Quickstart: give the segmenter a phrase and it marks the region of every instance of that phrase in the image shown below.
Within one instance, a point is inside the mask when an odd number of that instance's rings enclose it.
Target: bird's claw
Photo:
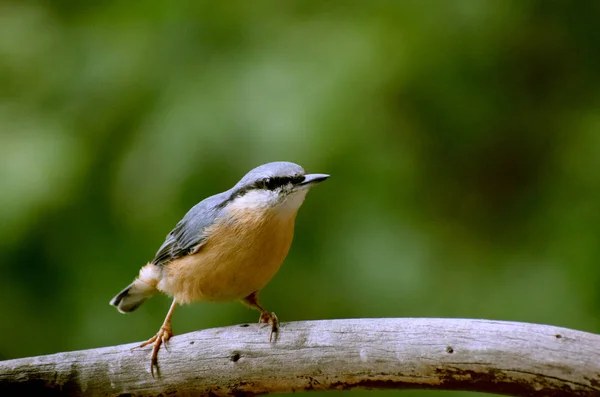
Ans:
[[[165,335],[164,333],[161,337],[162,344],[167,352],[170,353],[170,351],[168,347],[168,343],[167,343],[170,337],[171,336],[165,337]]]
[[[151,374],[154,379],[154,368],[156,367],[158,371],[157,357],[161,344],[163,345],[168,352],[170,352],[167,346],[167,342],[173,335],[172,328],[168,325],[163,325],[155,336],[137,346],[131,349],[144,347],[148,345],[153,344],[153,348],[151,358]]]
[[[279,327],[279,322],[277,317],[274,312],[268,313],[270,312],[262,312],[261,315],[259,319],[259,323],[263,323],[271,325],[271,330],[269,334],[269,342],[272,342],[273,336],[274,333],[276,338],[278,333]]]

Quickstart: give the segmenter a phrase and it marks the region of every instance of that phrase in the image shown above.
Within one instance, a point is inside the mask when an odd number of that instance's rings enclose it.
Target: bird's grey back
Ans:
[[[215,222],[221,214],[223,206],[222,204],[227,201],[230,195],[230,191],[226,191],[209,197],[192,207],[178,223],[168,235],[152,261],[152,263],[161,266],[173,260],[197,251],[205,239],[204,230]]]

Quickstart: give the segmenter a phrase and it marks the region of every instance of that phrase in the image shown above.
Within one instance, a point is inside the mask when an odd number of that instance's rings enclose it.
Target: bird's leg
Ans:
[[[277,334],[279,327],[279,322],[277,317],[274,312],[269,312],[260,305],[258,301],[258,290],[245,297],[242,301],[243,303],[251,308],[258,310],[261,314],[259,319],[259,323],[265,323],[271,325],[271,331],[269,335],[269,341],[272,341],[273,334]]]
[[[167,342],[173,335],[171,324],[171,319],[174,309],[176,305],[176,299],[174,299],[164,321],[157,334],[151,338],[147,341],[136,347],[140,348],[146,346],[153,343],[153,348],[151,358],[151,373],[154,378],[154,367],[158,368],[157,361],[157,354],[162,343],[168,352],[167,346]]]

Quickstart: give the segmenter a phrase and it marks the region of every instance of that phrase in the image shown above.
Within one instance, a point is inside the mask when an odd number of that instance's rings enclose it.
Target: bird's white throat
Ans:
[[[303,188],[302,189],[298,189],[286,194],[279,191],[262,190],[251,190],[242,196],[235,199],[230,205],[230,206],[240,210],[244,209],[248,210],[252,209],[262,211],[271,210],[280,211],[283,213],[296,212],[302,204],[309,189]]]

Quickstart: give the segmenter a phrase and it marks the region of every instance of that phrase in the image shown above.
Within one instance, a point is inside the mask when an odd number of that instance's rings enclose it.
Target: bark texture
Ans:
[[[173,337],[169,343],[169,353],[161,348],[158,358],[159,370],[155,379],[150,374],[150,347],[131,351],[133,344],[10,360],[0,362],[0,395],[73,395],[170,396],[189,395],[234,396],[310,390],[373,389],[425,389],[478,391],[515,396],[600,396],[600,335],[546,325],[466,319],[387,318],[331,320],[283,323],[276,340],[269,344],[267,327],[254,324],[203,330]]]

